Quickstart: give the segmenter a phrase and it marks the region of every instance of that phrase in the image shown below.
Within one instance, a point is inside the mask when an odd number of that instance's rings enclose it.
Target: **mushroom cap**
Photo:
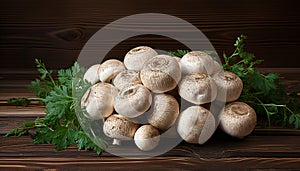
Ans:
[[[141,84],[140,75],[139,77],[139,72],[134,70],[127,70],[120,72],[113,80],[113,82],[112,80],[114,86],[120,90],[121,89],[125,86],[129,84]]]
[[[100,81],[99,76],[100,68],[100,64],[95,64],[88,68],[84,75],[83,79],[84,77],[84,81],[85,80],[92,84],[92,85]]]
[[[188,75],[194,73],[206,73],[209,75],[211,75],[213,73],[214,69],[214,61],[211,56],[204,52],[200,51],[191,51],[184,55],[179,62],[180,62],[181,69],[183,74],[186,75]]]
[[[133,118],[138,116],[142,114],[146,111],[148,110],[151,105],[152,101],[152,96],[150,91],[144,86],[140,84],[130,84],[126,86],[117,94],[116,98],[115,96],[115,101],[114,105],[115,111],[121,115],[122,115],[129,118]]]
[[[153,49],[151,47],[145,46],[140,46],[132,49],[125,55],[124,59],[124,63],[127,69],[130,70],[135,70],[140,71],[142,68],[144,63],[151,58],[157,55],[157,52]]]
[[[217,87],[214,81],[211,77],[206,74],[202,73],[193,73],[195,74],[188,75],[184,77],[181,81],[179,85],[179,95],[186,100],[192,103],[197,104],[203,104],[208,103],[214,101],[217,95]]]
[[[158,55],[145,62],[145,63],[140,73],[141,80],[144,85],[153,92],[157,93],[161,93],[169,91],[175,88],[181,77],[181,72],[180,67],[178,63],[175,58],[168,55]]]
[[[120,140],[129,140],[133,139],[135,133],[138,128],[139,125],[137,123],[133,122],[125,117],[124,117],[120,115],[114,114],[112,115],[106,119],[103,125],[103,131],[106,136]]]
[[[162,132],[163,132],[169,129],[175,122],[176,121],[179,114],[179,105],[175,98],[173,96],[166,94],[155,94],[153,104],[154,102],[153,112],[147,116],[148,122],[148,123],[157,128]]]
[[[144,125],[139,128],[138,129],[135,134],[134,137],[135,145],[136,143],[137,147],[143,151],[149,151],[153,149],[159,144],[160,138],[160,134],[158,130],[154,127],[151,125]]]
[[[215,123],[215,119],[212,113],[208,110],[200,106],[190,106],[182,112],[180,114],[178,118],[177,131],[180,136],[186,141],[190,143],[198,144],[202,144],[206,142],[211,136],[214,132],[216,128]]]
[[[248,104],[241,102],[234,102],[227,104],[224,109],[220,115],[220,128],[226,133],[234,137],[241,138],[242,138],[248,135],[252,132],[255,127],[257,121],[256,114],[253,108],[251,108]]]
[[[125,70],[126,70],[125,66],[121,61],[114,59],[109,59],[101,64],[100,68],[99,77],[102,82],[110,82],[110,80],[114,78],[117,74]]]
[[[86,109],[89,118],[97,120],[98,119],[102,119],[111,115],[114,109],[113,107],[114,105],[114,99],[118,92],[118,91],[113,85],[106,83],[101,83],[101,82],[92,86],[86,91],[81,100],[81,107]]]
[[[222,101],[226,100],[226,102],[231,102],[237,100],[240,96],[242,92],[243,88],[243,83],[241,79],[235,74],[231,72],[227,71],[223,71],[225,72],[219,72],[213,75],[212,79],[213,78],[217,86],[218,92],[216,99],[220,101]],[[225,94],[226,92],[226,99],[224,98]]]

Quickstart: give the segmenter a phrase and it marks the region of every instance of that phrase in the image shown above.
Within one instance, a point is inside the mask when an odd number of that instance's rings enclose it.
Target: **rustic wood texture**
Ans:
[[[84,1],[65,0],[63,1],[56,0],[44,2],[36,0],[30,0],[26,1],[18,0],[13,1],[7,0],[2,0],[0,10],[0,50],[2,61],[0,64],[1,69],[5,68],[10,70],[29,69],[34,68],[34,58],[41,58],[50,68],[55,69],[63,67],[69,67],[77,58],[82,47],[95,32],[107,24],[122,17],[134,14],[148,12],[170,14],[181,18],[193,24],[201,30],[209,39],[220,54],[224,51],[230,53],[233,49],[232,45],[236,37],[243,33],[249,37],[247,47],[248,50],[255,53],[258,57],[265,60],[263,67],[300,67],[297,56],[300,46],[299,42],[300,38],[298,32],[300,29],[300,13],[298,9],[297,1],[291,0],[280,1],[274,0],[263,1],[258,0],[246,1],[241,1],[225,0],[221,2],[216,0],[203,0],[197,1],[191,0],[183,1],[179,0],[169,1],[163,1],[155,0],[142,2],[137,0],[123,1],[98,1],[94,0]],[[127,51],[131,48],[142,44],[146,44],[158,49],[173,50],[179,48],[185,48],[182,44],[166,37],[154,36],[137,36],[124,41],[117,45],[106,57],[122,58]],[[125,23],[121,23],[117,29],[124,29]],[[170,26],[175,29],[177,26]],[[108,44],[111,42],[102,42]]]

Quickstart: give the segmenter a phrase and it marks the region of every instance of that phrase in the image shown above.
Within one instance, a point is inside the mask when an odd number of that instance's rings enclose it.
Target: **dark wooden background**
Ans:
[[[296,1],[290,0],[224,0],[220,1],[214,0],[200,0],[196,1],[186,0],[165,1],[157,0],[145,1],[135,0],[131,1],[91,0],[86,1],[68,0],[53,0],[49,1],[29,0],[1,0],[0,10],[0,52],[1,56],[0,73],[29,71],[34,69],[34,58],[39,58],[43,60],[49,68],[54,69],[71,66],[77,58],[82,47],[95,32],[107,24],[122,17],[138,13],[163,13],[173,15],[181,18],[193,24],[201,30],[209,39],[220,54],[224,51],[230,53],[233,49],[232,45],[237,35],[244,34],[248,36],[247,43],[247,49],[256,54],[256,56],[266,61],[259,67],[268,67],[299,68],[300,31],[300,11]],[[107,57],[116,57],[120,58],[131,48],[143,44],[147,44],[156,48],[167,50],[181,48],[185,48],[179,43],[169,38],[154,36],[140,36],[123,41],[119,44],[109,53]]]

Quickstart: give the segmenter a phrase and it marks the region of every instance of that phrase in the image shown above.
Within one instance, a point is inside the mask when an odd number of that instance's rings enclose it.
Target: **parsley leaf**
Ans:
[[[84,74],[84,69],[80,67],[78,63],[74,63],[73,67],[66,69],[62,69],[57,72],[57,80],[54,80],[52,76],[53,72],[47,70],[44,64],[40,60],[36,60],[37,69],[40,74],[40,76],[27,87],[37,94],[38,98],[28,98],[10,99],[8,102],[25,106],[29,104],[31,100],[36,100],[45,104],[46,114],[45,118],[38,118],[33,121],[26,121],[7,133],[6,136],[14,135],[19,136],[29,133],[33,139],[34,144],[47,143],[54,144],[56,150],[62,150],[73,145],[77,145],[78,149],[88,149],[93,150],[99,155],[106,145],[105,141],[99,137],[97,137],[97,143],[103,146],[97,146],[83,131],[77,119],[75,112],[76,107],[79,107],[79,103],[81,98],[84,93],[91,85],[82,79]],[[27,132],[32,129],[36,129],[34,133]],[[76,93],[76,95],[72,97],[72,93]]]

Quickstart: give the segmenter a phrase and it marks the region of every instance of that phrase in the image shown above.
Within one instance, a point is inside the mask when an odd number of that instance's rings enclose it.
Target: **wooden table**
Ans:
[[[35,76],[14,77],[14,80],[6,74],[2,74],[1,77],[0,95],[1,99],[0,108],[0,170],[123,170],[208,170],[249,170],[263,170],[267,169],[276,170],[300,170],[300,131],[291,129],[269,128],[263,128],[257,127],[252,134],[243,140],[239,140],[232,138],[217,130],[213,137],[204,145],[194,145],[183,142],[172,150],[160,156],[148,159],[129,159],[117,157],[105,152],[98,156],[93,152],[89,151],[78,151],[76,147],[71,147],[66,150],[58,152],[54,150],[53,146],[47,144],[33,145],[30,136],[12,137],[7,138],[1,137],[9,130],[24,120],[33,120],[34,118],[44,116],[44,106],[32,105],[28,107],[16,107],[7,104],[5,100],[12,97],[30,97],[34,95],[23,87]],[[282,73],[282,80],[288,87],[288,89],[298,89],[300,84],[299,75],[299,69],[276,69],[261,69],[265,71],[273,71]]]

